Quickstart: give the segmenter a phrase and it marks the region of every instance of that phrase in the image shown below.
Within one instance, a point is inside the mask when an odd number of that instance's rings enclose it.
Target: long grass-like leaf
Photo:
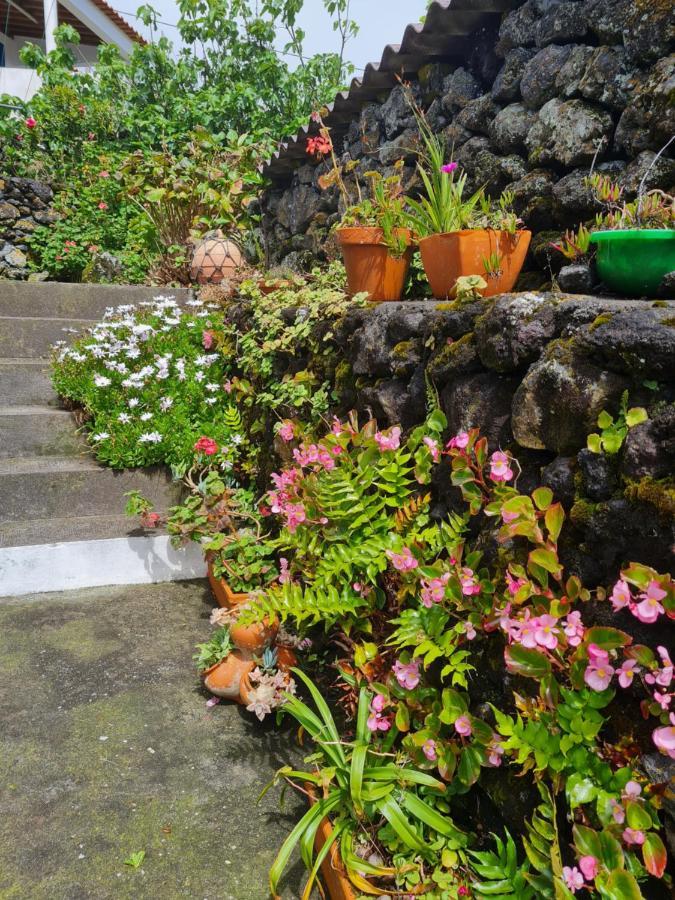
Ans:
[[[343,822],[333,828],[331,833],[317,854],[316,859],[310,873],[302,895],[302,900],[310,900],[311,893],[321,865],[331,849],[333,845],[340,837],[348,823]]]
[[[405,809],[418,819],[441,834],[446,837],[454,838],[463,843],[467,842],[465,836],[461,830],[457,828],[449,818],[443,815],[410,791],[406,791],[403,796],[402,803]]]
[[[363,796],[362,791],[364,770],[367,757],[368,749],[367,745],[361,744],[357,744],[352,753],[350,771],[350,793],[355,812],[360,817],[363,813]]]
[[[334,743],[343,765],[346,763],[344,751],[340,742],[340,737],[335,723],[328,706],[320,692],[308,676],[299,669],[293,668],[290,670],[303,681],[310,692],[321,717],[325,724],[331,739]]]
[[[411,849],[421,851],[425,849],[425,844],[421,839],[417,833],[411,826],[404,812],[395,800],[390,796],[377,803],[377,808],[387,820],[394,830],[401,841]]]

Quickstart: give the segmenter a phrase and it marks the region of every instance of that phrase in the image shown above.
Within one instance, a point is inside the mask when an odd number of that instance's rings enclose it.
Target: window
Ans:
[[[0,42],[0,67],[4,67],[5,65],[5,49],[4,44]]]

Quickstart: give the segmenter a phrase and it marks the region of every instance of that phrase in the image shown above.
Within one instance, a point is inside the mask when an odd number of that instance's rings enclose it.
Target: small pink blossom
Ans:
[[[463,736],[468,736],[472,734],[472,727],[470,719],[467,715],[462,715],[457,718],[454,724],[457,733]]]
[[[670,757],[671,759],[675,759],[675,713],[671,713],[669,717],[670,725],[656,729],[652,735],[654,743],[659,750]]]
[[[501,514],[502,521],[506,524],[508,524],[513,521],[517,519],[520,513],[507,511],[504,509],[502,509]]]
[[[579,859],[579,867],[585,879],[590,882],[594,881],[598,873],[599,869],[598,859],[591,855],[583,856]]]
[[[374,438],[378,445],[381,452],[382,451],[397,450],[400,446],[400,439],[401,431],[400,427],[396,426],[390,430],[388,434],[379,431],[375,434]]]
[[[36,127],[37,123],[37,121],[31,116],[30,116],[25,119],[25,124],[27,128],[32,129]]]
[[[645,836],[641,830],[637,830],[627,827],[623,832],[622,836],[625,842],[629,845],[640,845],[644,844]]]
[[[387,717],[382,715],[382,711],[386,705],[386,698],[380,694],[376,694],[370,704],[370,715],[367,721],[367,727],[372,731],[387,731],[391,726],[391,722]]]
[[[671,702],[672,694],[659,692],[658,691],[653,693],[653,698],[656,703],[660,706],[662,711],[668,711]]]
[[[207,700],[206,703],[207,708],[210,708],[216,705],[220,702],[220,697],[214,696],[213,696]]]
[[[617,824],[623,824],[625,817],[625,811],[622,805],[621,805],[614,800],[611,800],[611,808],[612,816],[614,820]]]
[[[610,599],[614,610],[616,612],[630,604],[632,600],[630,588],[626,581],[620,579],[614,586]]]
[[[623,797],[630,799],[636,799],[642,793],[642,789],[639,783],[633,780],[629,780],[626,784],[623,791]]]
[[[462,431],[449,440],[446,446],[447,449],[459,449],[461,450],[466,448],[470,440],[469,435],[467,432]]]
[[[441,166],[441,171],[446,174],[450,174],[454,172],[458,167],[458,163],[453,161],[445,165]]]
[[[491,766],[498,767],[502,764],[502,757],[505,751],[503,746],[499,739],[499,735],[493,733],[493,739],[488,748],[489,755],[488,756],[488,761]]]
[[[427,436],[423,438],[423,442],[427,447],[434,462],[438,462],[440,458],[440,450],[437,440]]]
[[[628,688],[631,684],[635,675],[640,671],[640,668],[635,660],[630,659],[624,661],[621,667],[617,670],[619,685],[624,688]]]
[[[558,640],[556,634],[556,627],[557,621],[556,617],[547,614],[540,616],[537,620],[535,631],[535,639],[537,644],[551,650],[556,648],[558,644]]]
[[[295,436],[293,424],[289,422],[284,422],[279,429],[278,433],[282,440],[287,443],[293,440]]]
[[[430,761],[434,761],[437,759],[436,744],[433,739],[427,739],[421,748],[426,758]]]
[[[212,439],[202,435],[194,445],[194,451],[201,452],[208,456],[216,454],[218,450],[218,446],[215,440]]]
[[[515,476],[510,466],[510,459],[508,455],[501,451],[495,451],[490,458],[490,478],[496,482],[506,482],[510,480]]]
[[[100,203],[99,201],[98,207],[100,210],[104,210],[108,209],[108,205],[105,201],[101,201]]]
[[[474,640],[476,638],[477,634],[475,627],[472,622],[468,621],[464,625],[464,630],[466,638],[470,641]]]
[[[477,581],[474,571],[468,567],[463,567],[459,575],[459,579],[463,596],[469,596],[476,595],[481,592],[481,586]]]
[[[283,511],[286,518],[286,525],[289,531],[293,534],[299,525],[306,521],[306,512],[302,503],[295,504],[290,504],[286,505]]]
[[[387,555],[392,562],[392,564],[396,570],[403,572],[410,571],[418,567],[418,562],[408,547],[404,547],[400,553],[396,553],[393,551],[386,551]]]
[[[608,688],[615,671],[609,664],[599,665],[589,665],[586,669],[584,675],[584,680],[593,690],[602,691]]]
[[[594,643],[590,643],[587,650],[589,661],[592,665],[604,665],[609,664],[609,653]]]
[[[407,690],[414,690],[418,685],[420,680],[419,661],[415,660],[409,663],[403,663],[397,660],[393,665],[392,670],[400,686]]]
[[[223,385],[223,390],[228,394],[230,394],[234,388],[233,384],[230,380],[226,380],[224,384]]]
[[[645,599],[631,607],[631,610],[638,620],[647,624],[653,624],[664,611],[664,608],[655,596],[641,595]]]
[[[214,340],[214,333],[209,330],[205,330],[202,335],[202,344],[204,348],[208,350],[213,346]]]
[[[526,580],[523,578],[514,579],[509,571],[507,569],[505,576],[507,584],[507,588],[510,594],[514,596],[517,594],[521,587],[527,584]]]
[[[426,608],[430,608],[435,603],[439,603],[444,599],[446,587],[450,577],[450,573],[444,573],[440,577],[431,579],[422,579],[421,602]]]
[[[584,885],[584,877],[577,867],[569,867],[565,866],[562,871],[564,880],[566,885],[571,892],[575,893],[579,890],[583,889]]]
[[[288,560],[282,556],[279,560],[280,565],[279,584],[285,584],[291,582],[291,576],[289,571],[289,567]]]
[[[575,647],[579,645],[583,639],[585,631],[581,618],[581,614],[578,610],[569,613],[565,621],[564,630],[569,645]]]
[[[98,177],[103,179],[107,179],[110,177],[110,173],[106,170],[102,170],[99,174]]]

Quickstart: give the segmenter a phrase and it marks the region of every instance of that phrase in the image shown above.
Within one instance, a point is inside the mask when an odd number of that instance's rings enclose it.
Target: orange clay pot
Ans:
[[[236,593],[231,590],[226,580],[215,576],[213,570],[211,563],[209,561],[208,568],[208,577],[211,588],[215,598],[219,605],[224,608],[232,608],[240,605],[244,603],[248,600],[248,593]]]
[[[204,674],[204,683],[208,690],[213,694],[224,699],[239,701],[240,695],[240,689],[242,678],[252,671],[255,666],[254,660],[246,658],[246,655],[235,649],[225,659],[208,669]]]
[[[412,257],[412,233],[406,229],[396,229],[395,234],[404,234],[409,245],[402,257],[393,257],[383,242],[383,229],[371,227],[346,227],[337,229],[337,239],[342,251],[347,275],[348,291],[350,295],[364,292],[368,293],[370,301],[397,301],[401,299],[407,278]]]
[[[281,645],[277,645],[277,667],[283,671],[287,671],[291,668],[297,666],[298,660],[294,651],[289,647]]]
[[[512,234],[504,231],[482,230],[466,230],[433,235],[420,240],[419,245],[423,266],[435,299],[446,299],[454,295],[456,282],[459,277],[478,275],[484,278],[489,286],[481,294],[486,297],[511,292],[523,265],[529,246],[532,234],[527,230],[521,230]],[[500,261],[500,274],[488,275],[484,264],[492,254],[498,254]]]
[[[356,894],[348,877],[340,856],[337,844],[335,842],[331,847],[327,856],[321,865],[321,875],[323,883],[331,900],[356,900]],[[328,818],[323,818],[320,823],[314,841],[315,851],[318,853],[332,834],[333,828]],[[314,786],[310,784],[305,785],[310,801],[310,805],[314,805],[315,799]]]
[[[230,626],[230,634],[233,644],[240,650],[247,654],[259,655],[269,646],[273,643],[279,628],[278,620],[271,621],[266,617],[263,621],[244,626],[235,623]]]

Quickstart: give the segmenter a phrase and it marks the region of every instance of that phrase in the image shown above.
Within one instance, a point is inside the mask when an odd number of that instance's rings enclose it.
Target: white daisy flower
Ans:
[[[92,435],[92,440],[96,442],[100,442],[105,440],[110,437],[109,433],[103,431]]]
[[[127,424],[131,422],[131,418],[133,418],[127,413],[122,412],[124,413],[120,413],[118,417],[118,421],[123,424]]]
[[[174,401],[172,397],[165,397],[160,400],[160,409],[163,411],[168,411],[173,405]]]
[[[129,408],[133,408],[137,407],[139,403],[139,399],[137,398],[130,398],[127,404]]]
[[[93,379],[94,383],[97,387],[108,387],[111,383],[111,379],[108,378],[102,375],[96,374]]]
[[[153,416],[153,414],[149,412],[146,412],[140,415],[141,422],[142,421],[149,421]]]
[[[143,433],[138,439],[140,443],[158,443],[162,441],[162,435],[157,432]]]

